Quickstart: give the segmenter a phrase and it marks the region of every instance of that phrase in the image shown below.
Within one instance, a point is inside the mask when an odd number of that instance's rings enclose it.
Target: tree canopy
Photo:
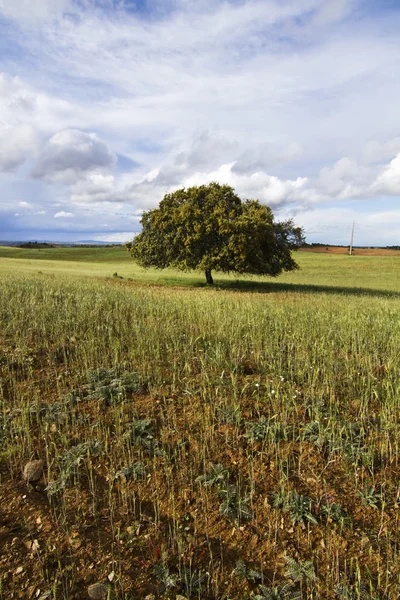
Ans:
[[[297,249],[304,241],[302,229],[294,226],[293,221],[275,222],[271,208],[262,204],[257,200],[242,201],[230,186],[214,182],[206,185],[184,188],[165,195],[158,208],[144,212],[141,220],[142,230],[127,246],[133,258],[142,266],[161,268],[171,267],[186,271],[197,269],[205,273],[207,283],[213,284],[212,271],[231,272],[275,276],[285,271],[290,271],[298,268],[291,251]]]

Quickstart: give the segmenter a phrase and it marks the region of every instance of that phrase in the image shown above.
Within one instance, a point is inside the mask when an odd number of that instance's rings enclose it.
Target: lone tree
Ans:
[[[268,206],[261,205],[257,200],[242,201],[230,186],[214,182],[206,185],[180,189],[165,195],[158,208],[144,212],[141,221],[143,229],[127,247],[134,259],[142,266],[161,268],[172,267],[187,271],[200,268],[205,274],[207,283],[213,284],[212,270],[242,274],[252,274],[276,276],[283,271],[290,271],[299,268],[292,256],[290,251],[297,249],[304,241],[302,229],[294,226],[293,221],[275,222],[272,211]]]

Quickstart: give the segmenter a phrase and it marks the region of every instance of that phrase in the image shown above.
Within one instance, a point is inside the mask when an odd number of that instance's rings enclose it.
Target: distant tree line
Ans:
[[[30,249],[38,249],[53,248],[57,247],[53,244],[52,244],[44,242],[30,241],[31,242],[26,242],[18,246],[19,248]]]

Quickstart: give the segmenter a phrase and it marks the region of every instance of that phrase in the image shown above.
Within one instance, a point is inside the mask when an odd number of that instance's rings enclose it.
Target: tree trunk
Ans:
[[[211,274],[211,269],[206,269],[205,271],[206,281],[208,285],[213,285],[214,283],[213,278]]]

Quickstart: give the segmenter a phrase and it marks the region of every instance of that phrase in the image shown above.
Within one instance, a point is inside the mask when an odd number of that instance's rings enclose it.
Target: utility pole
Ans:
[[[352,255],[353,247],[354,238],[355,222],[353,221],[352,231],[350,245],[349,249],[349,253],[350,257]]]

